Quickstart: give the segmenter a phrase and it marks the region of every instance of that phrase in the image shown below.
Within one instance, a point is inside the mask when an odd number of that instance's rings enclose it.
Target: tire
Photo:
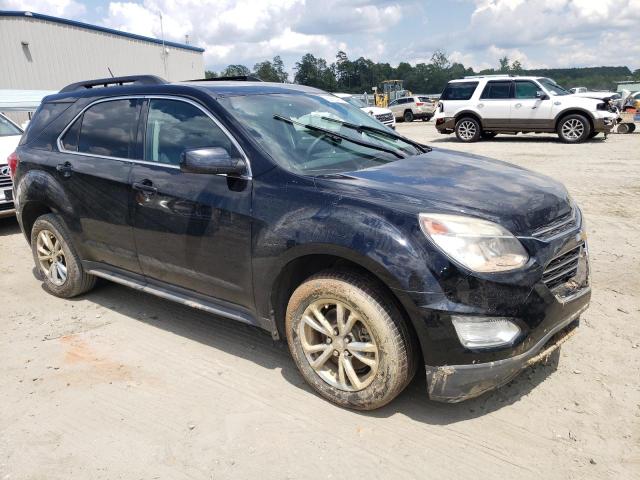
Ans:
[[[591,127],[587,118],[579,114],[571,114],[561,119],[557,127],[557,134],[562,141],[566,143],[580,143],[588,139],[591,132]]]
[[[636,125],[633,123],[629,124],[627,125],[629,125],[629,129],[628,133],[633,133],[636,129]]]
[[[617,125],[616,133],[621,134],[625,134],[630,133],[630,124],[625,123],[621,123]]]
[[[471,117],[463,117],[456,122],[455,128],[455,132],[456,136],[460,141],[469,143],[479,141],[481,134],[481,127],[479,123],[475,118]]]
[[[406,122],[412,122],[414,119],[414,115],[412,111],[408,110],[404,112],[403,119]]]
[[[325,271],[311,277],[301,284],[293,293],[288,303],[285,322],[288,346],[297,367],[308,384],[323,397],[340,406],[360,410],[372,410],[383,406],[395,398],[412,379],[417,368],[417,346],[402,316],[391,300],[377,289],[374,282],[356,273]],[[343,308],[342,332],[337,329],[338,308]],[[334,330],[330,333],[323,323]],[[313,368],[313,361],[320,363]],[[314,308],[320,315],[313,313]]]
[[[483,131],[481,133],[481,138],[486,140],[495,138],[498,134],[497,132]]]
[[[77,253],[71,242],[69,233],[60,220],[53,214],[46,214],[36,219],[31,232],[31,242],[32,252],[37,271],[42,280],[45,290],[55,296],[63,298],[71,298],[86,292],[94,287],[97,278],[85,273]]]

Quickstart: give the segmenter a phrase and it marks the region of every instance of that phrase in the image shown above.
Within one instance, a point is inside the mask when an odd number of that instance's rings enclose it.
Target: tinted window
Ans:
[[[512,82],[508,81],[501,82],[488,82],[481,96],[482,99],[507,99],[511,97],[511,88]]]
[[[229,138],[207,115],[198,108],[192,105],[181,101],[159,99],[150,101],[146,132],[145,160],[159,163],[179,165],[181,155],[185,150],[206,147],[223,147],[233,156],[239,155]]]
[[[388,105],[390,106],[394,106],[398,104],[398,102],[399,101],[395,100],[393,101]]]
[[[81,115],[67,131],[64,136],[62,140],[63,146],[65,150],[72,151],[78,151],[78,143],[79,135],[82,123],[82,117]]]
[[[446,87],[441,97],[442,100],[469,100],[472,96],[479,82],[456,82],[454,83],[449,83]]]
[[[421,102],[425,102],[429,103],[432,101],[427,97],[418,97],[418,100]]]
[[[134,144],[133,140],[136,132],[140,101],[136,99],[125,100],[109,101],[96,104],[85,111],[81,125],[78,146],[78,152],[121,158],[132,158]]]
[[[9,121],[1,116],[0,117],[0,137],[5,136],[12,136],[21,135],[23,132]]]
[[[542,90],[539,86],[532,82],[526,81],[518,81],[515,85],[515,97],[519,99],[532,99],[537,98],[536,95],[537,91]]]

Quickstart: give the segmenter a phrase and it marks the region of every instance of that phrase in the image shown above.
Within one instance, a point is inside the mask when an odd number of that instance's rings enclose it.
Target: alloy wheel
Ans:
[[[311,367],[325,382],[338,389],[345,391],[360,391],[367,387],[373,380],[378,370],[379,362],[379,349],[366,323],[355,309],[336,299],[320,299],[308,306],[303,313],[298,332],[304,354]]]
[[[63,285],[67,279],[67,264],[65,255],[60,241],[50,230],[43,230],[38,233],[36,245],[39,264],[43,273],[51,283],[57,286]]]
[[[467,120],[462,122],[458,126],[458,133],[461,138],[466,141],[470,140],[474,138],[477,132],[476,123]]]
[[[565,122],[562,126],[562,133],[565,138],[569,140],[576,140],[580,139],[583,135],[585,130],[585,125],[580,120],[576,119],[570,119]]]

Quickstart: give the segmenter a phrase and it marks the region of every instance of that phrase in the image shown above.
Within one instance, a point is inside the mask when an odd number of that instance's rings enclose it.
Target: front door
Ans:
[[[504,130],[510,128],[510,114],[513,102],[513,81],[509,80],[488,81],[478,101],[477,108],[482,118],[482,125],[483,129],[489,131],[493,128]]]
[[[548,128],[553,129],[554,123],[552,111],[552,102],[548,97],[545,99],[540,98],[538,92],[544,93],[541,87],[532,81],[526,80],[517,80],[515,83],[515,95],[514,104],[511,110],[511,124],[518,129],[527,130],[536,130]]]
[[[154,98],[147,101],[144,140],[144,163],[135,163],[131,177],[135,200],[133,206],[135,237],[139,261],[144,274],[150,279],[164,282],[246,307],[251,305],[251,226],[250,217],[251,195],[251,180],[247,178],[233,178],[221,175],[185,173],[179,169],[180,156],[185,150],[206,147],[223,147],[232,155],[243,155],[227,133],[202,109],[191,102],[173,99]]]
[[[142,99],[121,99],[98,102],[86,109],[65,132],[61,139],[60,152],[55,154],[55,173],[68,195],[74,214],[72,218],[74,224],[68,225],[81,257],[85,260],[103,263],[140,274],[129,210],[131,161],[137,157],[135,138],[142,103]]]

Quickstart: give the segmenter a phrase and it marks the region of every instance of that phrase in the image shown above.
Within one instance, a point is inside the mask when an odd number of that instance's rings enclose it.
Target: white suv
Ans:
[[[435,117],[437,131],[446,134],[455,133],[458,139],[465,142],[472,142],[484,138],[491,138],[499,133],[556,132],[562,141],[569,143],[579,143],[602,132],[608,133],[617,122],[618,114],[606,101],[576,96],[558,85],[552,79],[541,77],[520,77],[505,75],[470,76],[463,79],[450,81],[444,90],[439,103]]]
[[[335,95],[372,116],[385,125],[394,129],[396,125],[396,121],[392,112],[390,109],[373,106],[369,106],[361,100],[350,94],[344,93],[333,93]]]

